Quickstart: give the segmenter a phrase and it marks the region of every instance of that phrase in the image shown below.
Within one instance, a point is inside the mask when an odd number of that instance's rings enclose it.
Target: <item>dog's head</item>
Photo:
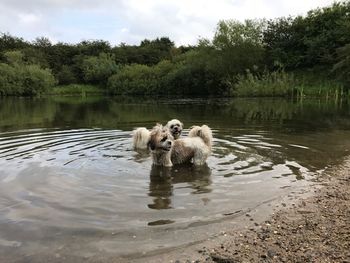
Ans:
[[[176,119],[173,119],[167,122],[166,126],[170,131],[174,139],[178,139],[180,136],[182,132],[183,128],[183,123]]]
[[[168,128],[163,126],[159,124],[157,124],[151,131],[150,135],[150,139],[148,143],[148,146],[151,151],[163,151],[167,152],[171,150],[172,145],[174,139]]]

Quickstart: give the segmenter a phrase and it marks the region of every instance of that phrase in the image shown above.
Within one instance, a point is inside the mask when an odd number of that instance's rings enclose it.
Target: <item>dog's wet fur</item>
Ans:
[[[136,128],[133,132],[133,147],[136,149],[142,150],[146,150],[148,147],[148,143],[150,139],[150,135],[151,131],[143,127],[139,127],[141,128]],[[177,119],[173,119],[169,121],[168,122],[165,127],[169,130],[171,134],[174,139],[178,139],[181,135],[183,128],[183,123]]]
[[[192,162],[196,165],[203,165],[211,152],[212,142],[212,131],[207,125],[197,126],[193,126],[190,131],[188,137],[175,140],[168,127],[164,127],[158,123],[151,131],[148,145],[151,151],[154,166],[155,165],[165,166],[169,167],[175,164],[179,164]]]

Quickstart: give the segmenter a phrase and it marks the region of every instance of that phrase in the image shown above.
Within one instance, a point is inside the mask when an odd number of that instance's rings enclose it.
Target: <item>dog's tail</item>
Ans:
[[[141,149],[141,150],[149,148],[148,147],[148,143],[150,139],[150,131],[143,127],[139,128],[138,128],[133,131],[133,147],[136,149]]]
[[[192,126],[189,132],[189,137],[200,137],[211,150],[213,138],[211,129],[206,125],[201,125],[203,126]]]

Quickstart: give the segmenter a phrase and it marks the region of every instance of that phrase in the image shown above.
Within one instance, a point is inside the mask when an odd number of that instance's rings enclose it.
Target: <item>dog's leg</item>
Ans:
[[[200,166],[205,164],[207,157],[207,155],[203,155],[203,153],[199,151],[195,152],[193,159],[193,164],[197,166]]]
[[[159,166],[172,167],[173,165],[172,161],[171,160],[171,152],[169,152],[165,153],[161,151],[162,152],[153,152],[152,154],[153,164]]]

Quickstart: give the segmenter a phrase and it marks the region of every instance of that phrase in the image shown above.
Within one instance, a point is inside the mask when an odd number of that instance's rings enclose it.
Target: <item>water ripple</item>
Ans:
[[[93,151],[106,150],[110,149],[115,145],[110,141],[113,140],[124,139],[125,135],[123,132],[111,130],[104,131],[102,130],[89,130],[52,131],[38,132],[18,135],[17,134],[13,135],[6,134],[6,137],[1,138],[0,143],[0,158],[6,158],[7,160],[32,158],[36,154],[44,152],[48,153],[49,156],[56,152],[66,152],[70,155],[82,154],[90,149]]]
[[[288,150],[310,151],[309,147],[294,143],[281,142],[262,132],[254,134],[241,131],[215,130],[213,152],[204,167],[182,165],[171,168],[157,167],[153,166],[148,152],[136,152],[132,150],[131,131],[94,129],[49,130],[45,129],[36,129],[16,132],[0,133],[0,176],[0,222],[11,227],[16,224],[22,223],[20,232],[24,240],[31,229],[40,229],[51,236],[58,231],[67,234],[80,233],[81,238],[88,228],[90,234],[99,236],[106,232],[121,233],[125,241],[130,241],[130,231],[148,233],[144,235],[155,235],[154,229],[171,226],[175,229],[186,229],[194,226],[205,225],[222,220],[233,211],[244,211],[272,198],[311,175],[312,171],[290,156]],[[11,240],[11,231],[3,231],[4,237]],[[185,130],[184,136],[189,132]]]

